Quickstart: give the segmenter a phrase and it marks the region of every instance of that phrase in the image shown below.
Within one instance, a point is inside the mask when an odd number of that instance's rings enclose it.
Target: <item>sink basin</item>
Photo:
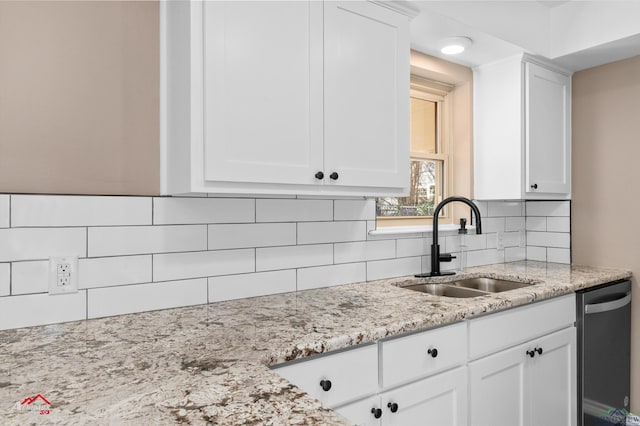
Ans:
[[[513,281],[482,277],[464,279],[443,283],[427,283],[415,284],[401,287],[411,290],[427,293],[431,295],[458,298],[463,298],[476,297],[494,293],[502,292],[534,285],[535,283],[530,283]]]
[[[405,287],[402,287],[412,290],[439,296],[462,298],[475,297],[481,296],[486,294],[486,292],[476,290],[469,288],[464,288],[460,286],[455,286],[444,284],[418,284]]]
[[[469,289],[473,289],[493,293],[506,291],[529,286],[533,283],[528,283],[504,280],[481,277],[479,278],[471,278],[455,281],[448,284]]]

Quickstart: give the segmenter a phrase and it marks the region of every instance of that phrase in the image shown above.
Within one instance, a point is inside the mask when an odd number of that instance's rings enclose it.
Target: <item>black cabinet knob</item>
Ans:
[[[376,419],[379,419],[382,415],[382,410],[379,408],[373,408],[372,407],[371,412]]]
[[[436,358],[438,354],[438,350],[435,348],[431,348],[426,352],[434,358]]]
[[[530,351],[528,350],[527,349],[526,354],[533,358],[535,356],[536,352],[535,348],[534,350]]]
[[[535,184],[533,184],[529,186],[533,189],[537,189],[538,187],[538,185],[534,183]]]
[[[389,402],[387,406],[390,410],[393,413],[397,412],[399,407],[397,403],[393,403]]]
[[[339,177],[338,173],[336,172],[332,172],[334,173],[331,173],[329,177],[333,180],[337,180]]]
[[[325,392],[330,390],[332,386],[332,384],[330,380],[321,380],[320,383],[320,385]]]
[[[543,352],[543,349],[539,347],[539,348],[534,349],[534,351],[537,351],[540,356]]]
[[[318,171],[315,175],[315,178],[319,180],[322,180],[324,177],[324,173],[322,171]]]

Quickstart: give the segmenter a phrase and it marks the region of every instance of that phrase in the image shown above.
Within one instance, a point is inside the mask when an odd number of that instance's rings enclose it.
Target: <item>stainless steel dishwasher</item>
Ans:
[[[578,425],[588,426],[625,425],[624,414],[629,408],[630,374],[631,283],[627,280],[583,290],[577,292],[578,398]]]

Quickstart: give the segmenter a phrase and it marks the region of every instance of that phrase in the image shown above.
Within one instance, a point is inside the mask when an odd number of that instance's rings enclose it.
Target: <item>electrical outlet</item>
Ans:
[[[49,295],[60,294],[74,293],[78,292],[78,272],[78,261],[77,257],[53,257],[49,259]]]

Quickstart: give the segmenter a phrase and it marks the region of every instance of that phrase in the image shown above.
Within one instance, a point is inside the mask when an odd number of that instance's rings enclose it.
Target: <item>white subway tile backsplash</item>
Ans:
[[[526,247],[505,247],[505,262],[521,261],[526,259]]]
[[[409,239],[398,239],[396,243],[397,245],[397,252],[396,256],[399,258],[426,255],[430,254],[431,239],[423,238],[411,238]]]
[[[367,233],[365,221],[349,221],[339,222],[336,221],[332,222],[306,222],[297,224],[297,244],[312,244],[338,242],[361,241],[366,240]]]
[[[8,228],[10,225],[10,196],[8,195],[0,194],[0,228]]]
[[[520,201],[492,201],[488,203],[488,208],[487,217],[514,216],[523,216],[522,207],[523,203]]]
[[[504,263],[505,257],[504,250],[499,251],[497,250],[488,249],[484,250],[471,251],[467,252],[467,265],[468,267],[499,263]]]
[[[570,250],[566,248],[558,248],[549,247],[547,250],[547,262],[553,262],[557,263],[570,264],[571,260],[570,255]]]
[[[375,261],[367,262],[367,280],[373,280],[413,275],[421,273],[422,269],[422,259],[419,255],[418,257],[402,258],[396,259]]]
[[[482,220],[482,229],[483,233],[494,233],[500,231],[505,231],[505,217],[489,217]]]
[[[552,232],[561,232],[570,233],[570,217],[547,217],[547,231]]]
[[[383,240],[381,241],[352,242],[346,243],[336,243],[334,246],[334,262],[335,264],[356,262],[396,258],[396,240]]]
[[[333,247],[330,243],[320,245],[293,246],[266,248],[256,248],[256,271],[264,271],[315,266],[328,265],[333,263]]]
[[[482,201],[474,200],[474,202],[478,208],[480,212],[482,218],[487,217],[488,215],[488,201]]]
[[[539,261],[546,262],[547,258],[546,254],[547,248],[543,247],[527,246],[526,251],[526,259],[529,260]]]
[[[47,259],[52,256],[71,256],[86,257],[86,228],[11,228],[9,229],[0,229],[0,262],[26,260]]]
[[[91,289],[87,290],[88,294],[88,318],[94,318],[178,307],[189,306],[207,303],[207,279],[200,279],[141,284],[124,286]]]
[[[208,288],[209,302],[215,302],[229,300],[296,291],[296,269],[288,269],[288,270],[264,272],[257,273],[212,277],[208,279]]]
[[[526,231],[532,231],[547,232],[547,217],[526,217]]]
[[[570,201],[526,201],[526,215],[528,216],[570,216]]]
[[[208,225],[208,246],[210,250],[219,249],[244,248],[279,246],[293,245],[296,244],[296,223],[259,223],[257,224],[234,224]]]
[[[81,320],[86,318],[86,291],[82,290],[76,293],[57,295],[51,296],[47,294],[38,294],[22,295],[6,297],[0,297],[0,330],[66,322],[72,321]]]
[[[12,295],[16,295],[36,293],[48,293],[48,260],[46,261],[36,261],[16,262],[12,263]]]
[[[115,225],[150,225],[152,218],[152,197],[92,196],[52,196],[30,195],[12,195],[11,200],[11,217],[12,227],[108,226]]]
[[[526,222],[526,218],[522,216],[520,217],[506,217],[505,226],[505,231],[509,232],[510,231],[516,231],[525,230]]]
[[[376,207],[375,199],[365,199],[361,200],[334,200],[334,220],[338,221],[345,220],[376,220]]]
[[[363,282],[366,281],[366,263],[350,263],[346,264],[324,266],[298,269],[297,274],[297,291],[344,284]]]
[[[154,197],[153,223],[156,225],[161,224],[195,224],[218,223],[246,223],[255,221],[255,199],[249,199],[217,198],[186,198],[164,197]]]
[[[256,201],[256,222],[293,222],[316,221],[329,221],[333,220],[333,200],[313,200],[297,199],[293,200],[287,199],[260,199]]]
[[[0,266],[0,296],[6,296],[10,294],[11,278],[11,267],[9,263],[2,263]]]
[[[0,195],[0,328],[10,328],[114,315],[242,298],[372,280],[412,275],[430,270],[430,232],[368,234],[376,228],[375,198],[272,197],[199,194],[182,197]],[[483,220],[483,235],[465,234],[468,266],[526,259],[570,263],[570,202],[477,201]],[[74,254],[79,257],[79,294],[48,296],[48,257]],[[441,230],[440,239],[441,252],[460,253],[459,235]],[[442,270],[456,269],[458,259],[441,265]],[[497,250],[497,233],[501,233],[504,249]]]
[[[503,243],[504,247],[515,247],[520,245],[520,231],[516,232],[505,232],[503,235]]]
[[[161,254],[154,255],[153,262],[153,281],[164,281],[181,279],[207,277],[219,275],[225,275],[251,272],[255,272],[255,256],[254,249],[241,249],[237,250],[230,250]]]
[[[189,251],[207,250],[207,225],[175,225],[171,226],[110,227],[104,227],[88,228],[88,257],[114,256],[138,254],[159,253]]]
[[[147,283],[152,281],[152,255],[142,255],[138,256],[108,257],[103,258],[83,259],[79,260],[79,288],[89,288],[113,286],[143,283]]]
[[[542,246],[549,247],[566,248],[570,248],[570,233],[544,232],[537,232],[527,231],[527,246]]]

